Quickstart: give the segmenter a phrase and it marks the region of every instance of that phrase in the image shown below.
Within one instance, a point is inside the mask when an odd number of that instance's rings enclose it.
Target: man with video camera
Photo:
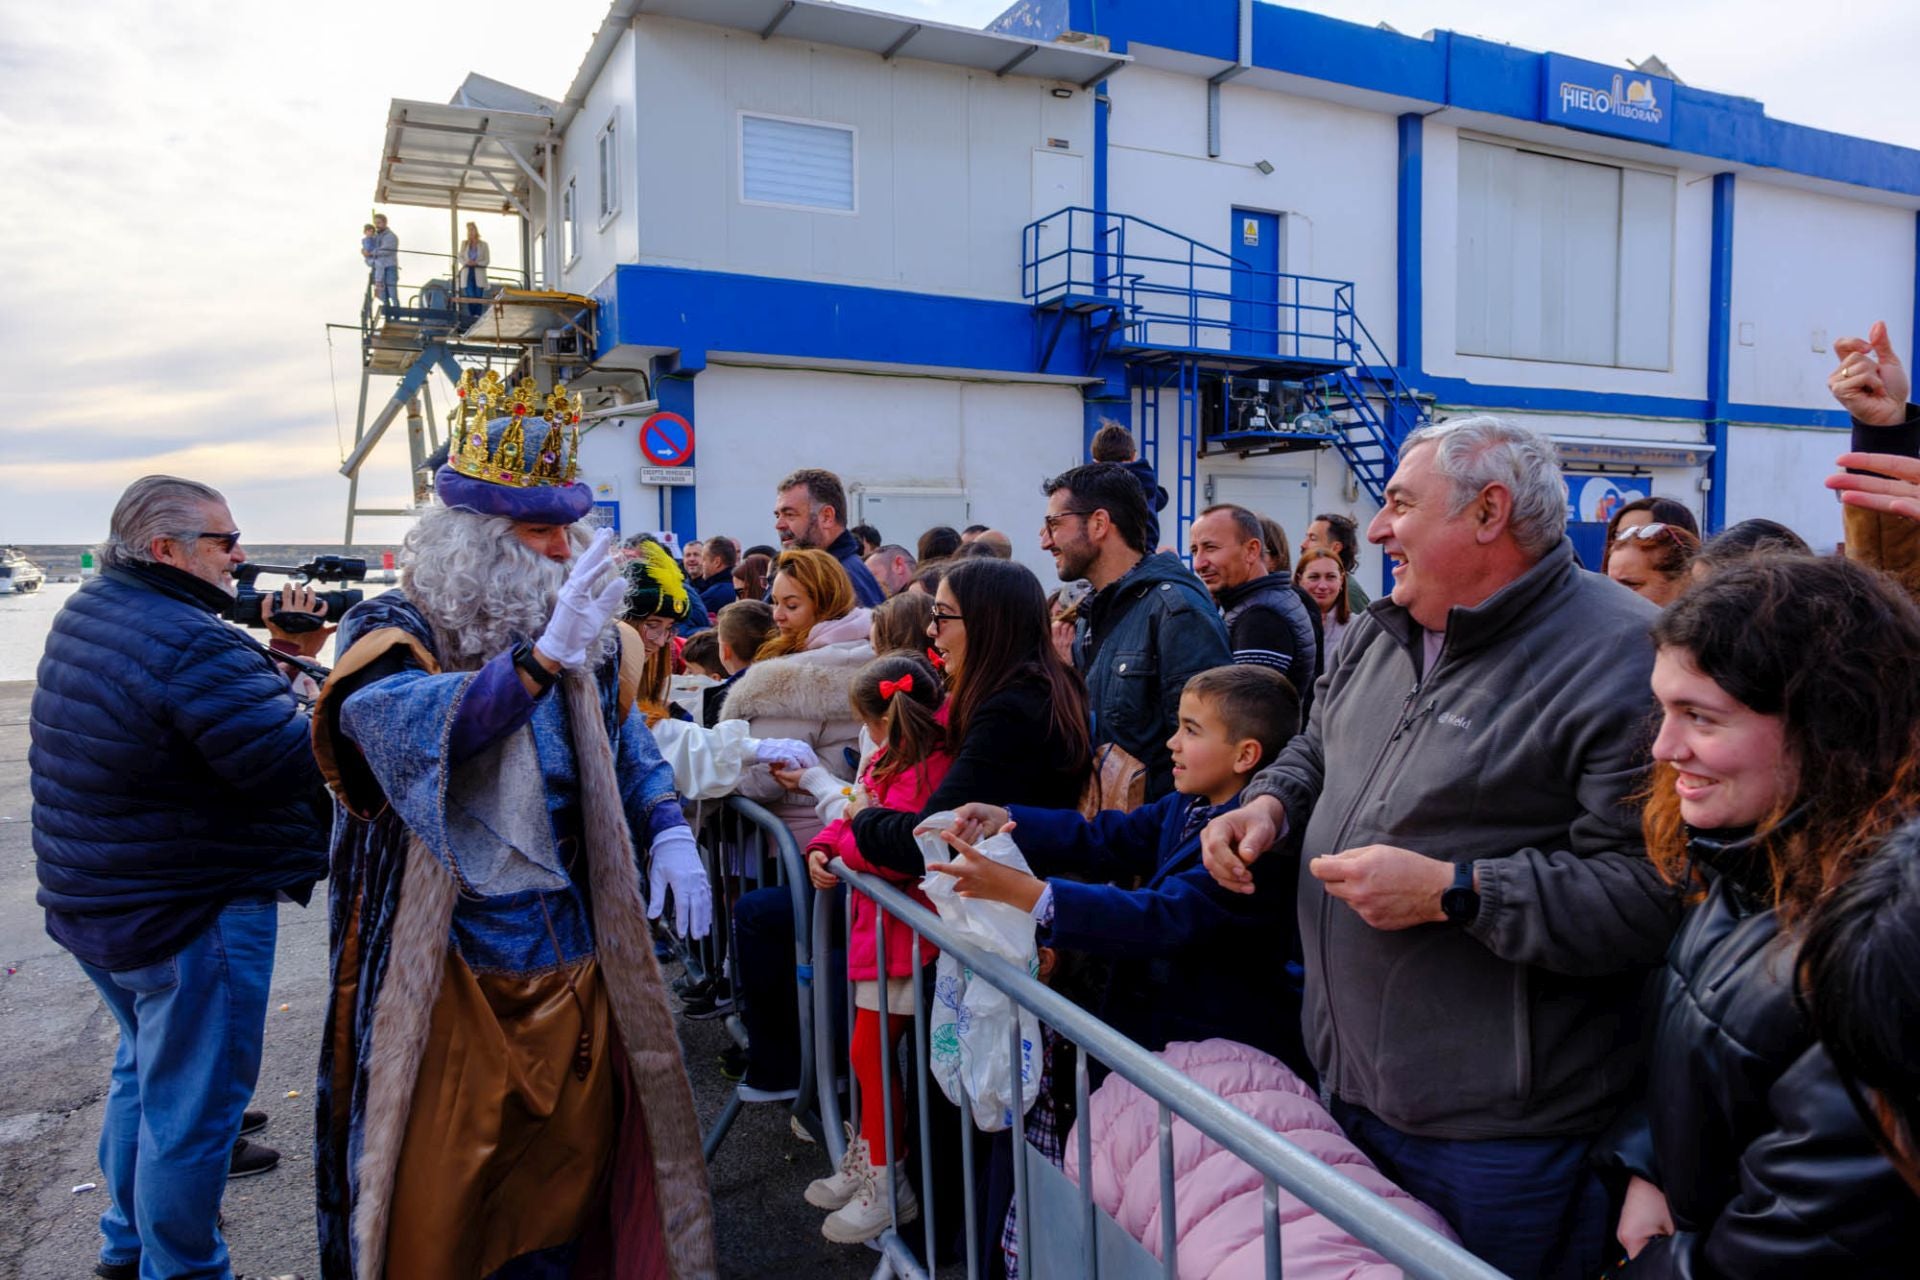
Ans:
[[[233,573],[246,557],[225,499],[204,483],[147,475],[121,495],[100,558],[102,572],[71,596],[53,623],[32,701],[30,763],[39,892],[49,934],[74,954],[121,1028],[99,1149],[109,1203],[101,1218],[100,1277],[152,1274],[228,1274],[228,1254],[217,1223],[223,1186],[230,1174],[265,1171],[279,1158],[257,1144],[235,1144],[259,1070],[281,895],[305,903],[326,866],[328,811],[303,702],[269,652],[222,618],[233,603]],[[305,630],[290,631],[268,615],[267,628],[283,651],[304,659],[318,652],[329,632],[310,617],[327,611],[309,588],[289,586],[277,595],[278,612],[309,615]]]

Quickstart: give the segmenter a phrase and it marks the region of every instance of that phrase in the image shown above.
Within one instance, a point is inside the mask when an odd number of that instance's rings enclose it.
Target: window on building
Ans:
[[[561,203],[562,257],[564,264],[571,266],[577,259],[580,245],[578,232],[576,179],[569,178],[563,190]]]
[[[740,143],[740,198],[748,203],[848,212],[856,212],[856,136],[853,127],[742,113]]]
[[[1670,369],[1675,181],[1671,174],[1574,159],[1462,137],[1459,147],[1456,351],[1461,354],[1658,370]]]
[[[599,188],[599,224],[603,227],[619,212],[619,170],[617,148],[617,117],[609,119],[597,136],[597,157]]]

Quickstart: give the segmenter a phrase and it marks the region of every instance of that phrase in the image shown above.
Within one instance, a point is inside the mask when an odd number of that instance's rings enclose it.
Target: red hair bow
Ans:
[[[883,700],[891,700],[896,693],[903,692],[911,692],[914,686],[913,674],[909,673],[904,675],[898,681],[880,680],[879,685],[879,693]]]

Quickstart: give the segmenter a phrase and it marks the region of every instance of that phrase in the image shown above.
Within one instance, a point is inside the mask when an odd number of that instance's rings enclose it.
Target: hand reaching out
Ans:
[[[1848,337],[1835,341],[1832,350],[1841,363],[1828,380],[1829,390],[1854,419],[1866,425],[1893,426],[1905,422],[1911,387],[1908,375],[1892,346],[1883,321],[1875,321],[1866,338]]]
[[[951,876],[961,897],[1010,903],[1030,912],[1039,899],[1044,882],[1033,876],[987,858],[972,845],[949,830],[940,833],[942,840],[959,854],[952,862],[927,864],[927,870]]]

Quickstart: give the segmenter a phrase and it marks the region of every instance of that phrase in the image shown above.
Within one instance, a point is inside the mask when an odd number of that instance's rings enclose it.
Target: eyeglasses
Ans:
[[[193,535],[195,539],[209,539],[219,541],[222,545],[222,550],[230,554],[241,539],[241,533],[238,529],[228,532],[222,532],[200,531]]]
[[[1084,519],[1092,513],[1086,510],[1066,510],[1057,515],[1049,514],[1043,518],[1043,529],[1048,536],[1052,536],[1056,531],[1061,521],[1070,516],[1076,516]]]
[[[931,614],[931,621],[933,628],[937,630],[949,622],[963,621],[963,615],[958,613],[945,611],[936,607]]]
[[[1673,536],[1673,528],[1664,522],[1653,522],[1644,525],[1620,529],[1613,539],[1616,544],[1632,540],[1650,541],[1663,536]]]

